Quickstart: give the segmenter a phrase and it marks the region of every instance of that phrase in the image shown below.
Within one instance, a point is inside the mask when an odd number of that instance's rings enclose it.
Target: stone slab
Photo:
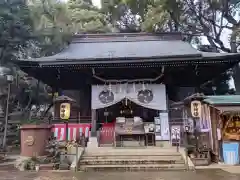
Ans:
[[[70,170],[75,171],[77,170],[77,166],[79,161],[80,161],[81,158],[84,153],[84,147],[78,147],[78,151],[77,155],[73,156],[72,163],[71,162]],[[72,152],[75,152],[75,155],[77,150],[75,146],[73,149],[72,147]]]

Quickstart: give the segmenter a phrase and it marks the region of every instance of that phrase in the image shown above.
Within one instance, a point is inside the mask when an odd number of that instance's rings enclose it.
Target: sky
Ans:
[[[101,5],[101,0],[92,0],[93,5],[99,7],[100,9]]]
[[[93,5],[99,7],[100,9],[101,5],[101,0],[92,0]],[[67,2],[69,0],[63,0],[61,1]]]

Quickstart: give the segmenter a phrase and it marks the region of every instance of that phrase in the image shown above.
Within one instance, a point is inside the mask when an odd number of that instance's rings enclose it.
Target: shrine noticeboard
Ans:
[[[158,140],[169,141],[170,139],[169,122],[168,113],[164,112],[159,114],[159,117],[156,117],[155,120],[156,136],[156,140]]]
[[[172,125],[174,126],[171,126],[171,142],[172,146],[174,144],[179,144],[181,139],[181,127],[176,125]]]

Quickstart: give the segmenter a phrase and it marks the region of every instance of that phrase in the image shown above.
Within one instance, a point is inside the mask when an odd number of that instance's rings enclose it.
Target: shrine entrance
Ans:
[[[113,145],[114,143],[114,137],[115,127],[117,120],[121,120],[121,118],[125,118],[126,122],[127,120],[129,121],[133,120],[137,118],[141,119],[145,125],[148,124],[154,124],[154,117],[159,116],[159,111],[157,110],[146,108],[142,106],[140,106],[134,103],[127,99],[123,99],[123,100],[109,107],[104,108],[100,109],[97,110],[97,131],[99,131],[99,142],[100,146]],[[153,132],[151,136],[150,134],[148,138],[147,138],[149,143],[145,144],[144,142],[144,145],[150,144],[154,145],[155,143],[155,135]],[[139,130],[140,136],[145,136],[145,132],[144,127],[137,129]],[[131,129],[129,129],[128,135],[128,139],[130,140],[134,137],[131,137]],[[139,138],[139,135],[135,136],[137,138]]]
[[[165,86],[161,84],[153,84],[146,87],[142,85],[130,84],[124,84],[120,86],[118,85],[111,85],[107,87],[103,85],[92,86],[92,108],[96,110],[96,122],[99,145],[102,146],[106,145],[117,146],[144,146],[155,145],[155,136],[156,134],[155,119],[159,117],[159,113],[166,110],[166,97]],[[159,126],[156,130],[160,131]]]

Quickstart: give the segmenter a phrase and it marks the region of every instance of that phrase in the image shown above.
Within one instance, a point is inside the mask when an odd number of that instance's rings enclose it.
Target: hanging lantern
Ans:
[[[201,117],[201,102],[197,100],[195,100],[191,102],[191,111],[192,117],[199,118]]]
[[[60,106],[60,118],[63,120],[68,120],[70,117],[70,103],[61,103]]]

